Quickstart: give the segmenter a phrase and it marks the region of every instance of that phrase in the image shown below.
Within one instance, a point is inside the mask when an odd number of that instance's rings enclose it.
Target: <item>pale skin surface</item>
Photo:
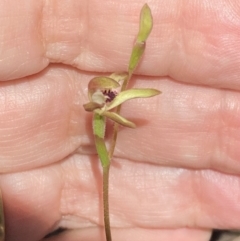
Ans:
[[[240,227],[240,147],[240,0],[166,1],[148,1],[153,13],[154,28],[147,43],[146,51],[132,86],[157,88],[163,92],[160,96],[148,99],[134,100],[124,105],[121,114],[139,125],[136,130],[121,128],[110,176],[110,207],[113,241],[127,240],[150,241],[161,240],[208,241],[211,228],[227,229]],[[6,241],[39,241],[48,233],[59,227],[66,227],[69,231],[49,240],[66,241],[105,241],[102,226],[101,169],[94,150],[91,128],[91,115],[84,111],[82,104],[87,102],[87,83],[92,77],[102,73],[126,70],[131,49],[138,27],[138,16],[144,1],[99,1],[55,0],[50,1],[22,0],[0,2],[0,121],[0,181],[5,205],[7,233]]]

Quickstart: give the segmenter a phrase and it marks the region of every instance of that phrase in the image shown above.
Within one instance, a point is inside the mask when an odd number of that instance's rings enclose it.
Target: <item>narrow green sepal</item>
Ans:
[[[113,100],[110,105],[105,109],[108,110],[112,109],[126,101],[131,99],[138,98],[145,98],[152,97],[161,93],[159,90],[153,89],[130,89],[123,91],[118,94]]]
[[[137,126],[134,123],[121,116],[114,112],[110,112],[106,111],[102,113],[102,115],[108,118],[121,125],[127,127],[131,128],[135,128]]]

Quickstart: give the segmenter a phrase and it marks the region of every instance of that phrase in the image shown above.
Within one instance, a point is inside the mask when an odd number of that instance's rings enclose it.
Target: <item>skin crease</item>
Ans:
[[[125,128],[120,129],[116,150],[110,173],[110,212],[113,240],[161,240],[208,241],[212,228],[227,229],[238,229],[240,225],[239,217],[240,181],[240,91],[240,54],[240,4],[238,0],[168,1],[147,1],[153,13],[154,27],[148,40],[145,55],[130,86],[157,88],[163,92],[160,96],[148,99],[134,100],[124,104],[121,115],[136,122],[138,127],[134,130]],[[91,129],[91,114],[85,112],[81,104],[87,102],[87,84],[92,77],[110,72],[126,70],[132,45],[138,29],[139,13],[144,1],[93,1],[59,0],[45,1],[23,0],[20,5],[17,1],[0,1],[0,8],[0,154],[0,185],[2,190],[6,219],[6,241],[40,241],[48,233],[61,226],[70,230],[48,240],[68,241],[83,240],[105,240],[102,225],[101,168],[95,154]]]

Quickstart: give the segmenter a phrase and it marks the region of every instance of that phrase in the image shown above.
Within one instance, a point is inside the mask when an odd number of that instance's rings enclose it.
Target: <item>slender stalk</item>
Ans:
[[[109,183],[109,173],[110,165],[114,152],[116,144],[119,126],[119,124],[115,122],[114,125],[113,129],[113,133],[110,147],[108,156],[110,161],[109,166],[104,167],[103,170],[103,190],[104,210],[104,216],[105,230],[107,241],[111,241],[112,240],[111,237],[110,222],[109,215],[109,197],[108,193],[109,193],[108,189]],[[127,87],[127,85],[131,77],[130,73],[123,83],[122,88],[121,86],[121,91],[125,90]],[[121,105],[119,105],[116,110],[116,113],[119,114],[121,109]]]
[[[119,124],[118,124],[115,122],[114,124],[112,138],[110,147],[109,152],[109,156],[110,160],[112,159],[116,144],[118,132]],[[119,110],[118,114],[120,112]]]
[[[110,146],[109,153],[109,159],[111,160],[113,156],[116,144],[118,132],[119,126],[119,124],[115,122],[114,125],[113,129],[113,133]],[[132,74],[128,74],[128,76],[124,81],[122,85],[121,90],[122,91],[126,90],[128,83],[132,76]],[[116,113],[119,114],[121,109],[121,105],[119,105],[116,109]]]
[[[111,241],[112,240],[111,235],[110,223],[109,210],[109,177],[110,163],[110,159],[109,159],[104,139],[102,139],[97,136],[95,136],[95,141],[97,149],[98,155],[102,164],[103,172],[102,186],[103,194],[103,202],[104,224],[105,232],[107,241]]]
[[[104,213],[104,220],[105,228],[106,240],[108,241],[112,241],[111,234],[110,222],[109,213],[109,175],[110,165],[103,167],[103,195]]]
[[[110,160],[106,146],[104,141],[105,131],[106,121],[104,117],[96,113],[95,113],[93,117],[93,132],[94,130],[95,143],[98,155],[100,159],[103,170],[103,183],[102,181],[103,189],[103,198],[104,218],[104,226],[105,230],[106,238],[107,241],[112,241],[111,234],[110,224],[109,211],[109,198],[108,200],[109,193],[108,189],[109,185],[109,178]]]
[[[140,18],[139,30],[136,41],[133,47],[129,62],[128,69],[128,76],[124,81],[122,85],[121,91],[122,91],[126,90],[128,83],[131,78],[134,71],[138,65],[141,59],[145,49],[146,45],[146,41],[148,37],[151,32],[153,23],[152,18],[151,10],[147,4],[144,4],[144,5],[141,11]],[[115,123],[113,129],[113,133],[109,154],[110,159],[112,159],[114,151],[116,144],[118,132],[119,124]],[[121,105],[119,105],[116,110],[116,113],[119,114],[121,109]]]

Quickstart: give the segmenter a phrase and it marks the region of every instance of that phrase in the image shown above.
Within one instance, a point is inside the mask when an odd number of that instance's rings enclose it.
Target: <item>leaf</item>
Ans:
[[[125,126],[126,127],[134,128],[137,126],[134,123],[128,120],[114,112],[110,112],[106,111],[102,113],[102,115],[116,122],[121,125]]]
[[[138,98],[145,98],[152,97],[161,93],[159,90],[153,89],[130,89],[123,91],[118,94],[113,100],[110,104],[111,105],[107,106],[106,110],[108,110],[112,109],[126,101],[131,99]]]
[[[151,32],[153,24],[153,21],[151,11],[148,5],[146,4],[143,5],[140,16],[140,23],[139,32],[137,36],[137,42],[144,42],[146,41],[148,37]]]
[[[141,42],[139,43],[135,43],[135,46],[134,44],[130,59],[129,64],[128,70],[130,74],[131,75],[134,71],[138,64],[144,52],[145,48],[145,42]]]
[[[96,77],[92,79],[91,79],[88,85],[88,89],[90,97],[96,90],[111,89],[115,89],[121,86],[120,85],[117,81],[109,77]]]

